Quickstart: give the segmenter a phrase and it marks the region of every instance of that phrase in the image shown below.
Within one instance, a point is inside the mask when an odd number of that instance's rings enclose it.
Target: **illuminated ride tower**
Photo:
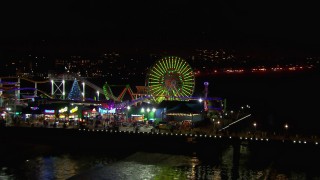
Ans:
[[[204,105],[204,111],[207,112],[208,112],[208,98],[207,100],[208,94],[208,88],[209,82],[204,82],[205,90]]]

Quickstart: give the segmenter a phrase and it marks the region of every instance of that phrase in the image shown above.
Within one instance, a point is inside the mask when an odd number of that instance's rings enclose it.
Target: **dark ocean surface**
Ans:
[[[66,180],[64,179],[77,180],[101,179],[110,180],[135,180],[176,179],[180,180],[207,179],[264,179],[268,180],[281,179],[295,179],[299,180],[320,179],[319,167],[317,165],[320,159],[319,153],[319,147],[314,147],[299,145],[281,148],[269,145],[263,146],[248,146],[244,145],[240,146],[240,156],[234,156],[233,146],[227,146],[204,154],[187,150],[173,151],[170,153],[161,151],[161,146],[157,152],[137,151],[129,148],[113,150],[109,150],[98,146],[70,148],[36,144],[16,144],[12,143],[6,144],[1,143],[0,156],[0,179],[13,180],[28,179],[33,180],[37,179],[42,180]]]

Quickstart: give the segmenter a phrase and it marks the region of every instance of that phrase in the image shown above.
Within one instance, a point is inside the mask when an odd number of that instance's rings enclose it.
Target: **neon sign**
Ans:
[[[44,112],[48,114],[54,114],[55,112],[55,110],[48,110],[46,108]]]
[[[63,113],[68,111],[68,107],[65,107],[59,110],[59,113]]]
[[[78,111],[78,107],[77,106],[69,111],[71,112],[69,113],[76,113],[74,112]]]

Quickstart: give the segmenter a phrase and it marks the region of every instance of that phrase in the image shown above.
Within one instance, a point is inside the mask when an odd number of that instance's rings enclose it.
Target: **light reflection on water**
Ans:
[[[223,150],[221,154],[213,154],[203,157],[199,156],[195,153],[191,155],[180,155],[140,152],[136,152],[124,158],[113,154],[93,153],[83,154],[69,153],[54,155],[39,155],[23,160],[11,159],[12,163],[0,162],[0,179],[55,179],[60,180],[69,178],[73,180],[82,179],[119,179],[142,180],[185,179],[215,179],[276,179],[320,179],[319,172],[300,168],[305,165],[298,163],[294,163],[295,168],[290,167],[290,161],[288,161],[289,156],[283,158],[270,152],[270,149],[253,152],[246,147],[241,146],[241,154],[238,160],[233,157],[233,149],[231,146]]]

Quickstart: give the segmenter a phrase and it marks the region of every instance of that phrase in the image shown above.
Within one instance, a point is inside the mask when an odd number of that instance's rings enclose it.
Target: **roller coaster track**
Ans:
[[[37,89],[34,89],[37,91],[41,93],[47,97],[51,99],[54,99],[52,96],[41,90]],[[25,89],[20,89],[23,90]]]
[[[128,92],[131,97],[131,102],[130,100],[129,105],[131,105],[139,102],[143,102],[147,100],[149,100],[153,97],[147,95],[136,99],[134,99],[134,95],[135,95],[129,85],[110,85],[106,83],[104,84],[102,88],[94,84],[82,77],[77,75],[78,74],[68,74],[67,78],[64,76],[62,77],[70,80],[73,79],[78,79],[78,80],[83,82],[88,86],[97,91],[104,93],[105,96],[107,100],[111,99],[117,102],[121,102],[126,92]],[[38,81],[23,77],[14,77],[8,76],[10,77],[0,77],[1,81],[3,79],[16,79],[21,78],[19,79],[34,83],[46,83],[50,82],[50,79],[46,80]],[[111,89],[111,87],[124,87],[124,88],[118,97],[114,95]],[[48,97],[52,99],[53,97],[45,92],[41,90],[33,88],[31,88],[31,89],[39,91],[39,92]],[[9,82],[0,81],[0,85],[1,83],[4,84]],[[26,89],[20,88],[20,90],[28,90]],[[178,97],[183,99],[185,99],[182,97]],[[2,90],[5,91],[7,90]]]
[[[77,75],[78,74],[68,74],[68,76],[62,76],[61,78],[66,78],[70,80],[72,79],[76,79],[85,83],[85,84],[93,89],[102,93],[104,93],[105,96],[107,100],[111,99],[118,102],[121,102],[123,98],[125,93],[128,91],[130,96],[133,101],[134,99],[132,90],[129,85],[109,85],[106,83],[102,88],[94,84],[82,77]],[[21,78],[19,79],[24,80],[35,83],[47,83],[51,81],[49,80],[37,81],[23,77],[0,77],[2,79],[16,79]],[[125,86],[125,87],[117,98],[112,91],[110,87],[114,87],[115,86]],[[42,91],[38,90],[38,91],[51,98],[52,98],[51,96]],[[57,77],[58,78],[59,80],[59,77]],[[1,80],[0,82],[1,84]]]
[[[96,85],[81,77],[75,74],[69,74],[68,77],[70,80],[70,77],[74,79],[74,78],[79,80],[83,82],[87,85],[95,90],[100,92],[104,92],[103,89]],[[49,80],[38,81],[23,77],[0,77],[0,79],[16,79],[21,78],[19,79],[24,80],[35,83],[47,83],[51,81]],[[52,98],[52,97],[43,91],[38,90],[38,91],[51,98]]]
[[[24,90],[28,90],[37,91],[43,94],[48,97],[48,98],[53,99],[53,97],[45,92],[41,90],[35,88],[27,87],[25,88],[17,88],[5,89],[1,89],[0,87],[0,91],[6,91],[10,92],[11,91],[15,91],[20,90],[20,91]]]
[[[104,93],[105,96],[107,100],[111,99],[118,102],[122,101],[122,97],[123,98],[126,91],[128,91],[130,96],[131,96],[132,100],[134,99],[133,97],[133,93],[129,85],[125,85],[125,87],[119,96],[117,97],[114,95],[110,87],[111,86],[124,86],[122,85],[107,85],[107,82],[102,88],[94,84],[82,77],[76,74],[69,74],[69,78],[71,77],[79,80],[85,83],[85,84],[93,89],[102,93]]]
[[[115,101],[119,100],[118,99],[118,98],[114,96],[112,91],[110,87],[106,82],[105,85],[103,87],[103,91],[105,96],[107,100],[111,99]]]
[[[1,81],[3,79],[17,79],[21,78],[19,79],[27,81],[34,83],[46,83],[50,82],[50,80],[46,80],[38,81],[23,77],[0,77]],[[6,91],[21,90],[35,90],[41,93],[51,99],[53,99],[53,97],[45,92],[39,89],[34,88],[30,88],[26,87],[28,88],[15,88],[8,90],[4,89],[1,91]],[[8,82],[4,82],[0,81],[0,83],[5,84]]]
[[[97,91],[102,92],[100,93],[104,92],[104,90],[98,86],[81,77],[79,76],[73,76],[77,79],[78,79],[83,82],[90,87],[96,90]]]
[[[45,92],[41,90],[38,89],[36,90],[40,92],[51,99],[53,99],[53,97]]]
[[[125,93],[128,92],[131,98],[131,100],[134,100],[133,94],[134,94],[132,90],[129,85],[108,85],[110,84],[105,83],[103,87],[103,91],[105,95],[105,96],[108,100],[111,99],[118,102],[121,102],[123,98]],[[118,97],[116,97],[113,93],[111,89],[111,87],[122,87],[124,86],[124,88]]]
[[[0,77],[0,79],[19,79],[20,78],[20,79],[35,83],[46,83],[50,82],[50,80],[46,80],[38,81],[23,77],[13,77],[9,76],[10,77]]]

